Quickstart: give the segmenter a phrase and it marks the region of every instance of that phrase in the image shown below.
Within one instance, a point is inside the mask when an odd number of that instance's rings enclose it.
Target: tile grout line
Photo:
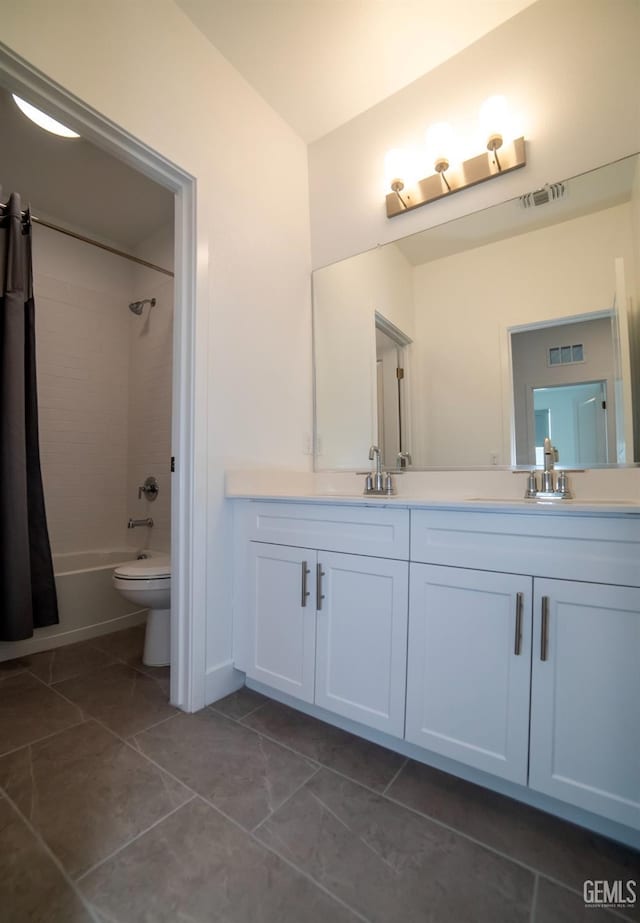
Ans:
[[[13,754],[28,747],[34,746],[48,740],[73,728],[77,728],[91,720],[89,716],[83,716],[81,719],[73,724],[58,730],[52,732],[44,736],[20,745],[5,752],[0,752],[0,761],[5,757]]]
[[[347,903],[340,897],[332,892],[329,888],[316,880],[311,874],[265,842],[261,841],[253,832],[249,832],[249,837],[262,848],[266,850],[299,874],[308,881],[315,887],[326,894],[350,912],[364,923],[371,923],[371,920]]]
[[[266,733],[243,723],[244,719],[236,719],[223,715],[230,720],[279,745],[297,755],[318,763],[320,767],[337,775],[354,784],[358,785],[377,796],[383,798],[391,803],[431,822],[438,826],[479,846],[506,861],[524,869],[535,877],[539,876],[579,896],[580,892],[567,883],[554,878],[540,869],[529,865],[525,862],[501,851],[463,831],[394,798],[388,792],[391,782],[386,785],[382,793],[368,785],[322,762],[299,751]],[[407,757],[404,764],[396,773],[392,783],[409,762]],[[627,922],[630,918],[619,917]]]
[[[186,805],[197,799],[201,801],[230,823],[240,832],[247,836],[255,843],[276,857],[342,906],[364,923],[372,922],[347,904],[343,900],[313,878],[304,870],[265,843],[261,842],[251,831],[244,827],[235,819],[226,813],[204,796],[197,792],[146,754],[133,745],[130,739],[123,738],[116,734],[98,719],[93,719],[131,749],[150,763],[182,786],[191,793],[192,797],[156,822],[155,826]],[[319,763],[318,768],[299,788],[301,788],[323,768]],[[107,859],[95,864],[91,871],[100,867]],[[126,843],[117,852],[130,844]]]
[[[174,714],[172,714],[140,730],[134,732],[134,733],[128,736],[132,738],[156,728],[159,726],[176,718],[181,714],[180,709]],[[129,738],[120,738],[126,740]],[[116,732],[110,731],[114,734]],[[119,737],[121,735],[115,735]]]
[[[521,859],[517,859],[478,839],[429,815],[386,795],[385,797],[388,801],[417,815],[481,847],[503,859],[508,861],[529,872],[536,877],[544,879],[578,896],[582,896],[582,893],[571,885],[558,879],[541,869],[529,865]],[[630,918],[621,917],[626,921]],[[617,911],[608,911],[613,914]]]
[[[234,718],[217,710],[211,705],[206,707],[227,720],[242,727],[290,752],[299,757],[317,764],[319,768],[297,790],[301,788],[323,768],[363,788],[395,805],[429,821],[440,827],[465,839],[483,848],[504,860],[524,869],[535,877],[541,877],[579,896],[580,892],[568,884],[523,861],[505,853],[465,832],[396,799],[387,794],[389,788],[409,762],[409,758],[405,758],[403,765],[397,770],[392,779],[381,792],[312,757],[275,738],[244,723],[244,719],[269,703],[263,702],[243,718]],[[188,786],[184,782],[131,743],[131,739],[146,732],[148,728],[138,731],[128,739],[118,734],[100,720],[87,713],[88,717],[96,722],[156,767],[202,800],[241,830],[253,837],[253,832],[239,823],[206,798]],[[149,727],[154,727],[176,717],[179,712]],[[57,690],[55,690],[61,698],[78,708],[78,706]],[[629,920],[613,911],[620,919]],[[43,683],[48,688],[54,688]],[[264,822],[265,818],[258,826]]]
[[[268,821],[283,807],[315,777],[322,769],[321,765],[316,765],[310,776],[297,786],[295,788],[276,808],[270,809],[267,815],[252,828],[247,831],[252,835],[255,834],[258,829],[265,823]]]
[[[407,757],[394,775],[390,781],[385,787],[382,793],[383,798],[387,793],[398,778],[402,772],[409,762],[409,758]]]
[[[24,815],[17,805],[5,790],[4,794],[7,801],[13,810],[17,815],[25,824],[38,843],[58,870],[67,884],[85,909],[94,923],[99,923],[94,913],[93,908],[81,892],[72,878],[66,870],[61,862],[38,831],[32,824],[30,820]]]
[[[245,719],[249,717],[265,706],[266,702],[264,702],[259,704],[245,714],[237,717],[229,715],[220,709],[216,708],[216,703],[210,704],[204,707],[214,711],[217,714],[223,715],[225,717],[238,723],[240,723]]]
[[[531,903],[529,923],[535,923],[535,921],[537,910],[537,901],[539,882],[539,875],[535,874]]]
[[[77,885],[104,864],[109,861],[121,852],[157,826],[198,797],[195,792],[191,792],[191,796],[185,801],[171,809],[171,810],[115,849],[109,854],[94,864],[74,880]]]
[[[15,675],[19,675],[26,672],[46,688],[51,689],[63,700],[77,709],[83,717],[79,722],[45,737],[13,749],[3,756],[44,740],[91,720],[97,723],[116,738],[129,747],[162,772],[184,787],[193,796],[183,804],[190,803],[196,796],[239,829],[307,877],[306,873],[255,837],[254,832],[294,795],[298,791],[302,788],[323,769],[327,770],[344,779],[363,788],[395,805],[429,821],[481,847],[505,860],[530,872],[534,877],[534,892],[537,896],[538,879],[543,878],[571,893],[580,896],[581,892],[569,885],[522,861],[504,853],[494,847],[411,806],[399,801],[387,794],[391,786],[408,763],[410,758],[405,758],[404,762],[381,792],[312,757],[277,739],[244,723],[244,720],[268,704],[269,700],[261,703],[249,712],[238,719],[216,709],[214,705],[205,706],[220,716],[242,727],[308,761],[316,763],[318,767],[313,774],[292,793],[282,804],[263,819],[252,831],[244,827],[205,797],[196,792],[132,743],[131,740],[150,729],[177,717],[176,713],[131,735],[131,739],[125,738],[115,732],[100,720],[86,712],[60,692],[52,684],[48,684],[27,669],[19,671]],[[343,902],[329,891],[310,878],[311,881],[335,899]],[[610,911],[615,917],[630,922],[630,918],[624,916],[615,911]],[[179,809],[180,806],[159,819],[154,826]],[[121,662],[133,670],[137,669],[123,660]],[[353,911],[348,905],[344,904],[348,909]]]

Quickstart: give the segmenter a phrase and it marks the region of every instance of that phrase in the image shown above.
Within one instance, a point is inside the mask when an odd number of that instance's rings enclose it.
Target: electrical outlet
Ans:
[[[490,453],[490,463],[493,467],[498,465],[498,454],[497,452],[494,452]]]
[[[309,456],[313,454],[313,442],[312,435],[307,432],[303,434],[303,454]]]

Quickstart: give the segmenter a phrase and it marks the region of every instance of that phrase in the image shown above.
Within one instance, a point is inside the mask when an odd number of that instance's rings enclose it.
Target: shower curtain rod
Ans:
[[[175,273],[158,265],[140,258],[128,253],[62,227],[32,215],[30,220],[33,222],[101,249],[118,256],[122,257],[146,267],[160,272],[173,278]]]
[[[173,278],[174,274],[172,271],[153,263],[85,236],[72,231],[68,229],[39,218],[34,215],[30,215],[30,220],[34,223],[63,234],[129,260],[151,269],[158,271]],[[6,207],[3,203],[0,208],[4,209]]]

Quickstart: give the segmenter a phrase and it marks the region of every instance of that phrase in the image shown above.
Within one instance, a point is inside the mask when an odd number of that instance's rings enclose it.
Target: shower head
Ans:
[[[147,303],[154,307],[156,303],[156,299],[154,298],[137,301],[129,304],[129,310],[136,315],[139,316],[142,314],[144,306]]]

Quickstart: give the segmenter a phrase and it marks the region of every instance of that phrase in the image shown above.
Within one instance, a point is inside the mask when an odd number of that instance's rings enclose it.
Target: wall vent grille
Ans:
[[[560,182],[560,183],[547,184],[543,187],[521,196],[520,201],[522,207],[527,208],[538,207],[567,197],[567,188],[565,184]]]
[[[578,344],[557,346],[550,347],[547,352],[547,363],[549,367],[571,364],[582,363],[585,361],[584,348],[583,343]]]

